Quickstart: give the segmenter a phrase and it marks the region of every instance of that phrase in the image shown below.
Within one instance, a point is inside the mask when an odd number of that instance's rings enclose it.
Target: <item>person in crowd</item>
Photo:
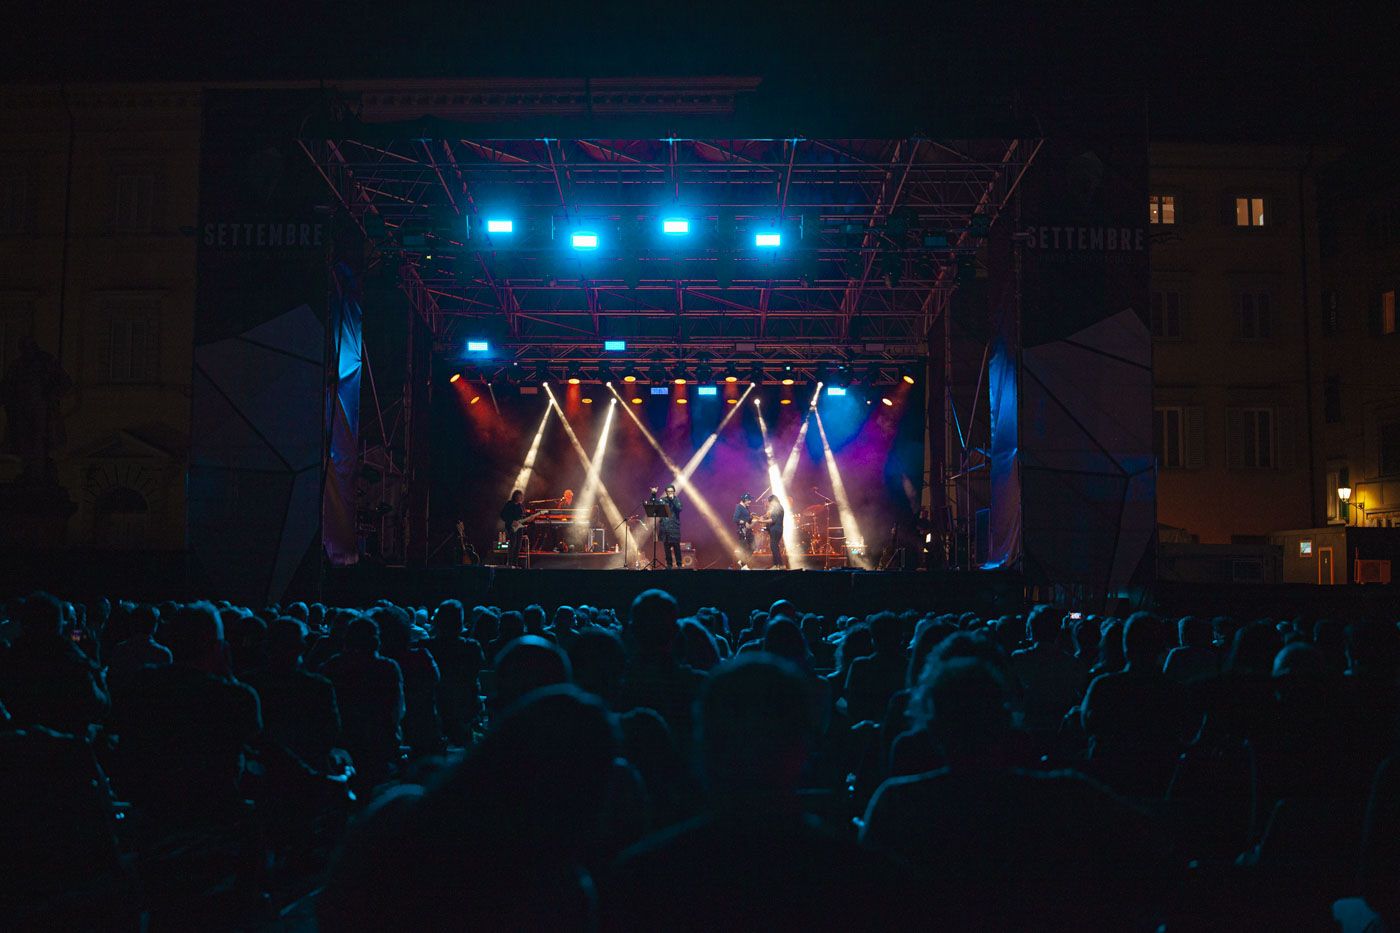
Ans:
[[[114,702],[111,729],[118,737],[113,774],[120,797],[131,801],[164,825],[230,824],[244,818],[242,784],[247,748],[263,729],[259,697],[251,687],[232,678],[221,618],[210,604],[198,603],[175,609],[162,628],[173,657],[171,666],[145,667],[133,673]]]
[[[574,681],[581,689],[600,698],[609,709],[616,711],[621,709],[623,686],[627,665],[627,656],[621,640],[612,630],[593,626],[580,632],[568,650]]]
[[[522,699],[534,691],[552,685],[567,684],[573,679],[568,657],[555,644],[538,635],[524,635],[504,647],[497,659],[495,693],[493,699],[493,715],[505,712]]]
[[[928,910],[921,923],[931,929],[1044,930],[1130,929],[1153,915],[1166,851],[1146,816],[1074,772],[1030,772],[1015,767],[1011,690],[1004,677],[990,664],[978,658],[956,658],[931,666],[921,682],[918,702],[947,765],[939,770],[886,780],[869,803],[860,837],[866,845],[897,855],[921,870],[927,886],[920,903]]]
[[[873,650],[870,655],[853,661],[846,679],[843,694],[847,704],[848,714],[853,723],[868,720],[882,721],[891,696],[903,687],[907,672],[906,634],[898,616],[891,612],[880,612],[869,619]]]
[[[1169,652],[1162,671],[1175,682],[1182,683],[1217,673],[1219,669],[1219,657],[1213,646],[1213,634],[1210,622],[1190,615],[1180,618],[1177,625],[1178,645]]]
[[[1042,741],[1047,740],[1058,729],[1066,711],[1077,703],[1084,688],[1085,672],[1080,662],[1059,648],[1061,622],[1050,605],[1037,605],[1027,616],[1025,627],[1029,647],[1010,653],[1011,672],[1019,681],[1024,694],[1025,727]]]
[[[847,626],[842,632],[840,640],[836,645],[834,653],[835,670],[825,677],[830,685],[833,699],[838,701],[843,698],[846,682],[854,661],[869,655],[873,650],[873,641],[869,624],[861,622]]]
[[[334,770],[333,753],[340,735],[341,723],[334,687],[326,677],[306,670],[303,662],[308,638],[306,625],[292,616],[277,618],[269,628],[267,659],[265,667],[248,675],[246,681],[259,695],[265,739],[286,749],[315,770],[323,772]]]
[[[707,629],[703,627],[697,619],[689,618],[680,621],[677,648],[677,661],[698,671],[710,671],[721,661],[719,650],[714,639]]]
[[[392,775],[400,757],[401,726],[405,708],[403,680],[398,664],[379,653],[380,639],[378,627],[372,619],[361,616],[346,626],[343,651],[325,663],[322,672],[334,685],[342,719],[342,744],[356,763],[358,786],[370,789]]]
[[[19,625],[19,636],[0,653],[0,702],[8,708],[12,721],[21,726],[41,725],[56,731],[86,737],[91,726],[101,721],[108,713],[109,699],[102,671],[65,633],[63,605],[47,593],[36,593],[21,602],[14,613]]]
[[[158,611],[151,604],[139,604],[131,607],[126,614],[130,635],[113,646],[106,655],[108,680],[118,679],[144,666],[165,666],[173,662],[169,648],[155,640],[159,621]]]
[[[485,661],[482,647],[475,639],[465,637],[463,631],[465,612],[460,601],[450,599],[441,603],[432,614],[431,635],[425,644],[438,666],[440,677],[437,696],[437,706],[442,728],[448,742],[460,746],[469,745],[472,739],[472,729],[481,711],[479,679]]]
[[[395,929],[432,931],[465,929],[581,931],[597,928],[595,886],[585,865],[593,859],[593,842],[607,831],[608,800],[618,781],[620,742],[613,718],[597,699],[565,684],[538,690],[507,712],[463,760],[426,786],[405,786],[381,799],[352,830],[316,908],[323,933],[353,933]]]
[[[622,686],[621,705],[623,709],[642,707],[654,709],[665,718],[679,742],[688,743],[692,733],[692,704],[707,675],[677,662],[675,653],[679,632],[677,603],[668,592],[651,588],[638,595],[632,604],[625,636],[631,650]]]
[[[803,929],[894,930],[913,918],[903,916],[906,876],[895,863],[829,831],[803,815],[797,790],[819,731],[808,678],[786,661],[761,653],[748,653],[721,667],[704,687],[698,706],[701,772],[710,796],[710,808],[699,817],[656,834],[623,853],[601,886],[600,900],[607,930],[740,930]]]
[[[414,755],[435,754],[443,750],[445,743],[438,712],[437,698],[440,681],[440,670],[431,653],[423,644],[412,640],[416,631],[403,610],[388,607],[376,610],[372,615],[380,629],[382,654],[399,666],[403,682],[405,711],[402,726],[404,742]]]

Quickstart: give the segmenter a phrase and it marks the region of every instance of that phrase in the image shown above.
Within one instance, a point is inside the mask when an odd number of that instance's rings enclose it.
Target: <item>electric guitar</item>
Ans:
[[[516,520],[512,521],[507,524],[508,533],[512,535],[537,519],[545,513],[542,512],[535,512]]]

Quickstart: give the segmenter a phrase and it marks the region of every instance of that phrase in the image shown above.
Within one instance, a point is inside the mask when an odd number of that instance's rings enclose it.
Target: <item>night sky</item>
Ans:
[[[135,2],[105,5],[61,2],[30,6],[24,13],[25,28],[6,28],[0,77],[78,80],[324,78],[502,75],[613,76],[652,74],[746,74],[763,76],[765,100],[796,119],[849,120],[856,129],[873,117],[920,132],[962,133],[1005,113],[1050,123],[1150,103],[1151,131],[1158,136],[1370,142],[1388,137],[1400,112],[1393,39],[1400,31],[1398,5],[1356,5],[1344,13],[1328,3],[1294,10],[1263,4],[1070,4],[829,2],[585,3],[402,4],[353,0],[292,3],[254,0],[237,4]]]

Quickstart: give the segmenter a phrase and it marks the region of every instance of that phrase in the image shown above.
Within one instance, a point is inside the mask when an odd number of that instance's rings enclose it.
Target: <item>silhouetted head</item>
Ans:
[[[1026,619],[1026,634],[1029,640],[1038,646],[1046,646],[1054,644],[1059,634],[1060,628],[1060,620],[1050,605],[1041,604],[1032,608]]]
[[[1129,665],[1147,668],[1156,666],[1160,671],[1160,656],[1165,652],[1168,642],[1163,624],[1156,616],[1145,612],[1136,612],[1129,617],[1123,629],[1123,646],[1124,658]]]
[[[592,628],[583,630],[569,647],[568,654],[571,664],[574,682],[582,689],[601,698],[610,706],[619,698],[626,665],[625,651],[619,638],[610,631],[600,628]]]
[[[269,628],[268,637],[268,660],[273,667],[284,668],[294,668],[299,666],[306,648],[307,628],[300,620],[286,616],[276,619]]]
[[[346,629],[344,644],[346,650],[373,653],[378,651],[380,644],[380,638],[379,627],[373,619],[362,615],[350,622]]]
[[[49,593],[37,592],[22,601],[14,616],[20,622],[22,636],[27,640],[37,641],[55,639],[61,637],[63,629],[64,612],[61,602]]]
[[[697,670],[709,670],[718,664],[720,660],[718,648],[712,635],[695,619],[684,619],[679,624],[675,653],[678,661]]]
[[[460,635],[464,627],[465,613],[462,603],[454,599],[448,599],[439,604],[432,617],[432,632],[435,637],[446,638]]]
[[[1323,654],[1310,644],[1299,641],[1289,644],[1279,651],[1274,660],[1272,673],[1274,677],[1288,676],[1306,678],[1320,678],[1324,672]]]
[[[518,611],[509,610],[501,613],[499,621],[499,632],[497,640],[503,644],[513,641],[525,634],[525,627],[523,614]]]
[[[1346,652],[1351,673],[1355,676],[1393,682],[1400,664],[1400,632],[1394,623],[1363,620],[1349,625],[1346,634]]]
[[[903,647],[903,626],[898,616],[891,612],[880,612],[870,617],[869,624],[875,652],[883,654],[901,654]]]
[[[807,679],[788,661],[755,651],[722,666],[711,675],[698,700],[698,743],[704,774],[719,800],[731,802],[777,800],[793,797],[816,737],[818,722],[816,707]]]
[[[649,589],[638,595],[633,601],[630,612],[629,631],[632,642],[639,654],[650,657],[671,655],[678,630],[678,609],[675,599],[667,592],[657,589]]]
[[[193,667],[210,674],[223,675],[227,673],[227,662],[222,621],[210,603],[202,602],[179,607],[166,621],[163,631],[164,642],[171,652],[175,664]]]
[[[539,636],[526,635],[507,644],[498,657],[496,663],[496,682],[495,701],[498,709],[506,709],[528,694],[543,687],[570,683],[571,671],[568,659],[554,644]]]
[[[804,669],[810,667],[811,659],[809,647],[797,624],[787,617],[780,617],[770,621],[764,633],[763,650],[773,655],[789,661]]]
[[[1184,647],[1203,648],[1210,648],[1213,637],[1212,625],[1206,620],[1193,616],[1185,616],[1178,620],[1177,630],[1179,644]]]
[[[523,616],[524,628],[527,633],[538,635],[543,633],[546,619],[546,614],[544,608],[538,604],[531,604],[524,609]]]
[[[1002,743],[1013,727],[1007,682],[997,668],[983,660],[974,658],[952,658],[930,668],[930,676],[922,691],[930,717],[929,726],[936,741],[942,746],[950,764],[976,759]]]
[[[1281,639],[1273,626],[1255,622],[1236,630],[1226,669],[1232,671],[1271,675],[1274,657],[1281,647]]]

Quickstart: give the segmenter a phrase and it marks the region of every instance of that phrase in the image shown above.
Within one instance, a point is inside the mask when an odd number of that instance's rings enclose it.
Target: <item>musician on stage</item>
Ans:
[[[507,558],[507,566],[514,567],[520,566],[520,551],[526,526],[524,522],[525,510],[523,503],[523,490],[515,490],[500,512],[500,517],[508,539]]]
[[[754,517],[750,509],[753,498],[749,493],[745,492],[740,498],[734,511],[733,520],[737,530],[739,546],[739,562],[741,567],[748,567],[752,561],[754,536],[752,524]]]
[[[680,526],[680,515],[682,505],[676,494],[675,485],[668,485],[665,489],[665,494],[660,501],[669,507],[670,515],[660,520],[659,534],[665,555],[667,570],[683,566],[680,550],[681,533]]]
[[[767,517],[773,568],[788,568],[788,563],[783,541],[785,517],[785,510],[779,497],[775,494],[771,494],[768,498],[768,508]]]
[[[557,501],[557,508],[562,509],[569,509],[573,507],[574,497],[574,493],[572,489],[565,489],[562,495]]]

